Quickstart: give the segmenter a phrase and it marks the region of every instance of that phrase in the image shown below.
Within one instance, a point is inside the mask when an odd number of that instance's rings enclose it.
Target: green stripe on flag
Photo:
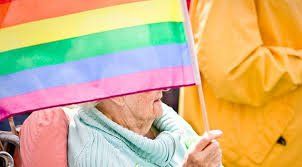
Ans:
[[[97,56],[139,48],[175,43],[182,43],[186,42],[186,39],[183,27],[183,23],[179,22],[167,22],[165,23],[158,23],[132,27],[120,29],[99,33],[92,34],[49,43],[42,44],[18,49],[0,53],[0,75],[4,75],[24,70],[43,66],[63,63],[82,59]],[[50,33],[45,35],[51,35]]]

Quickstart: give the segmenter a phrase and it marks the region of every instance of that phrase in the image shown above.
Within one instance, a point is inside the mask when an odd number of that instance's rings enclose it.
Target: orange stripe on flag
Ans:
[[[48,1],[36,0],[15,0],[7,3],[8,0],[0,0],[0,2],[5,1],[6,3],[0,3],[0,28],[2,28],[15,25],[33,21],[65,15],[84,11],[111,6],[133,2],[142,1],[144,0],[88,0],[90,1],[84,0],[52,0]]]

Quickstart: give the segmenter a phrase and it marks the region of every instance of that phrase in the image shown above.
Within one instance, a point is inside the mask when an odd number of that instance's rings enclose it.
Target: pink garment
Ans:
[[[67,148],[68,126],[68,120],[63,110],[59,108],[51,108],[53,109],[48,109],[37,112],[32,113],[28,119],[24,123],[21,128],[20,141],[20,150],[22,161],[22,167],[67,167]]]

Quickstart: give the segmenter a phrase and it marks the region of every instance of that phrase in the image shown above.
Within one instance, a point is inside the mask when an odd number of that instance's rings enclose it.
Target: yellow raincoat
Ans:
[[[221,129],[225,133],[220,141],[223,151],[223,160],[225,167],[234,166],[297,167],[302,167],[302,33],[302,0],[214,0],[207,21],[203,17],[207,7],[204,9],[204,0],[195,0],[191,6],[191,18],[199,60],[199,66],[201,71],[206,103],[211,129]],[[180,101],[180,113],[199,133],[203,133],[202,121],[196,87],[190,87],[181,90]]]

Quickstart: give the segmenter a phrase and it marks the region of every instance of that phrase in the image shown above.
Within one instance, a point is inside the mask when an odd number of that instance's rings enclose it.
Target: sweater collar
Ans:
[[[149,162],[161,166],[167,166],[172,159],[175,153],[176,145],[176,139],[180,137],[176,134],[165,131],[158,129],[160,133],[154,140],[148,138],[138,134],[123,127],[114,122],[106,117],[105,115],[95,108],[81,108],[79,112],[80,118],[87,124],[91,126],[101,130],[114,136],[119,138],[121,140],[134,152],[139,156]]]

